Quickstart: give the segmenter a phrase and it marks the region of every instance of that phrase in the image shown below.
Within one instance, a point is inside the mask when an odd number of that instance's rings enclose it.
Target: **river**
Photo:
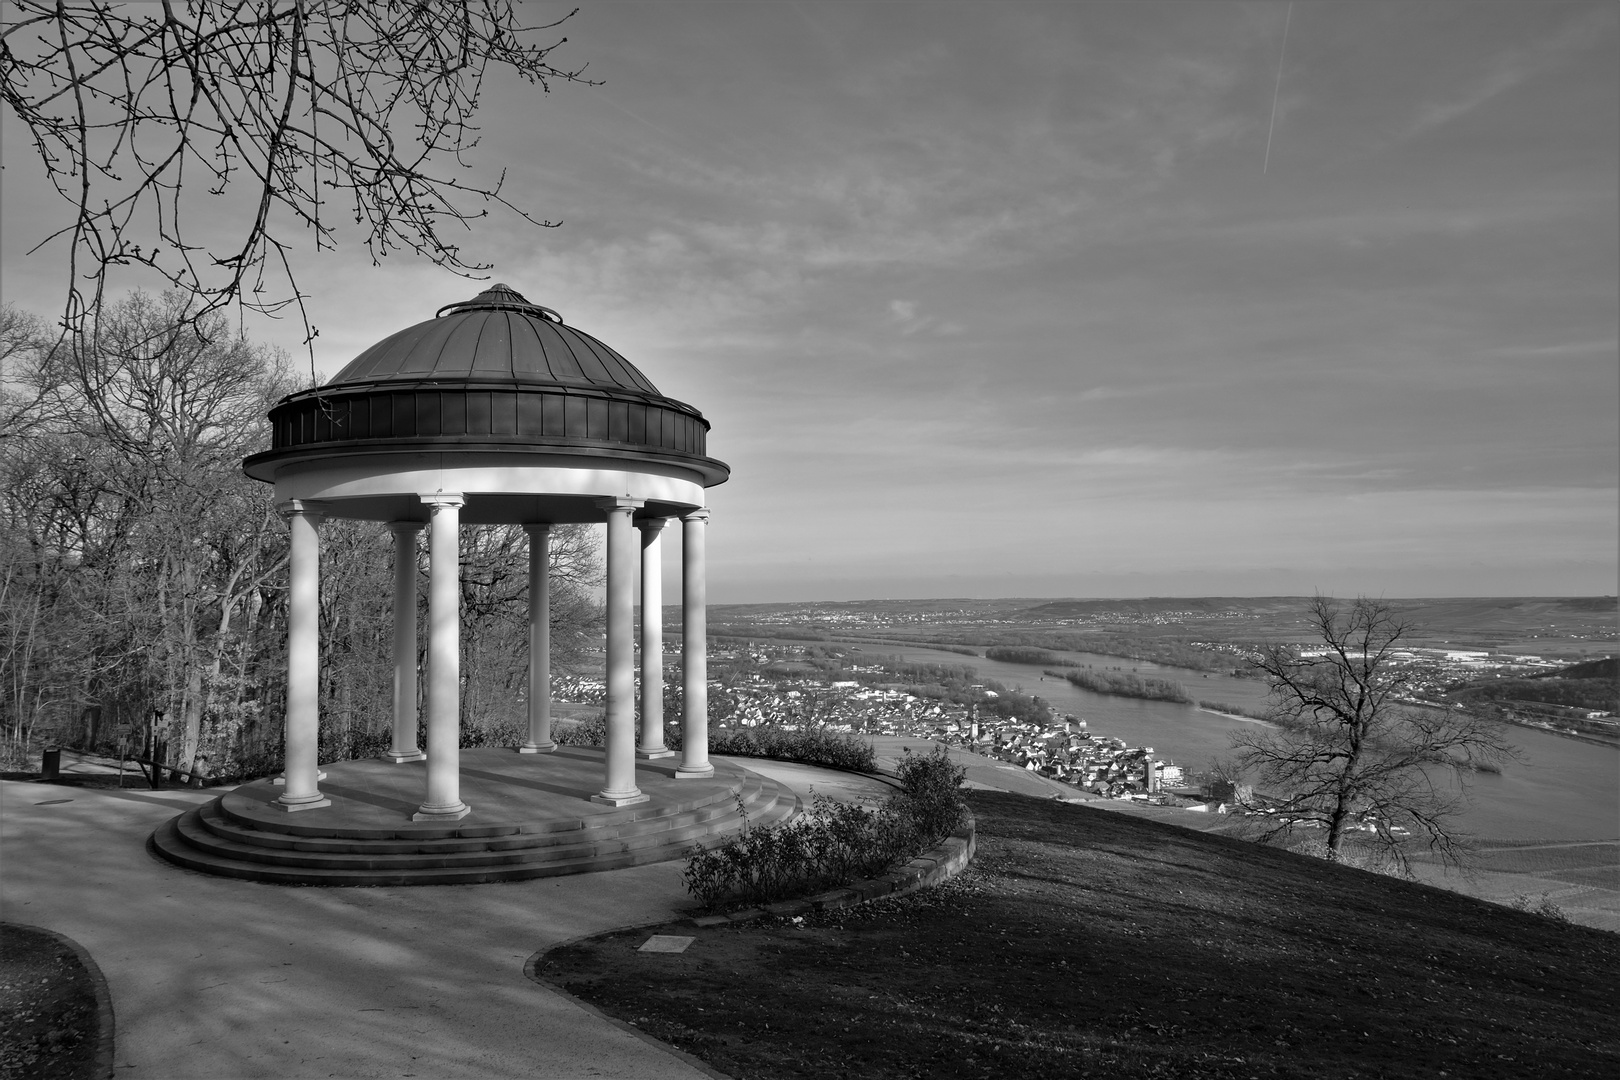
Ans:
[[[1476,773],[1468,780],[1469,805],[1462,815],[1462,829],[1478,838],[1508,840],[1596,840],[1620,838],[1620,750],[1520,727],[1508,727],[1508,738],[1519,750],[1521,760],[1504,765],[1502,774]],[[1155,748],[1155,755],[1190,769],[1204,769],[1212,757],[1231,755],[1228,732],[1243,721],[1203,711],[1195,706],[1092,693],[1056,677],[1043,677],[1040,665],[1013,664],[920,647],[862,644],[849,646],[871,656],[891,655],[918,662],[972,666],[981,676],[1041,697],[1058,710],[1086,719],[1089,732]],[[1179,682],[1192,698],[1258,708],[1265,704],[1266,688],[1259,680],[1242,679],[1108,656],[1076,652],[1055,652],[1062,659],[1102,669],[1115,669]]]

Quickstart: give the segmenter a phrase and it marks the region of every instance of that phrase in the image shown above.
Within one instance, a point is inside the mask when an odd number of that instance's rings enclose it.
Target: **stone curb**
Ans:
[[[84,947],[65,935],[45,928],[23,923],[7,923],[3,925],[34,932],[55,940],[74,953],[88,975],[92,985],[97,1008],[97,1034],[93,1068],[96,1080],[111,1080],[115,1071],[115,1019],[110,989],[99,967]]]
[[[785,901],[725,914],[695,917],[688,920],[693,926],[702,928],[749,921],[768,915],[791,918],[813,911],[837,910],[884,897],[902,895],[951,879],[970,863],[976,848],[976,821],[971,811],[964,807],[964,820],[957,830],[939,845],[886,875],[802,899]]]

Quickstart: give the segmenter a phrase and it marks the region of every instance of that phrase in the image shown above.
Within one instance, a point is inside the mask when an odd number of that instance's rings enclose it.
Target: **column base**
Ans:
[[[295,800],[290,800],[284,795],[268,804],[273,808],[289,812],[293,812],[320,808],[332,805],[330,800],[317,792],[313,795],[301,797]]]
[[[558,745],[555,741],[542,744],[535,744],[527,743],[522,745],[517,748],[517,753],[524,754],[551,753],[556,751]]]
[[[649,801],[650,796],[637,790],[630,793],[601,793],[591,796],[591,801],[619,807],[641,803]]]
[[[472,807],[459,802],[453,806],[447,807],[431,807],[424,805],[412,815],[411,820],[415,822],[432,821],[444,821],[459,820],[470,813]]]
[[[675,756],[675,751],[664,748],[649,750],[638,749],[636,751],[636,758],[644,760],[661,759]]]
[[[271,783],[275,786],[283,786],[285,783],[285,775],[278,775],[272,779]],[[327,779],[327,773],[323,770],[317,772],[317,782]]]
[[[712,763],[696,768],[690,768],[684,765],[678,766],[675,775],[675,779],[705,779],[713,777],[715,771]]]
[[[405,752],[391,750],[380,755],[382,759],[396,764],[417,761],[426,761],[427,755],[418,748]]]

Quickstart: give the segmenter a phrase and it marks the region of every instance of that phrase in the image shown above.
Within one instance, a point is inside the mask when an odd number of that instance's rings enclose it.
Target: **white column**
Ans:
[[[556,745],[551,736],[549,553],[551,524],[532,523],[523,526],[529,538],[529,651],[528,708],[529,729],[527,741],[517,749],[520,754],[555,752]]]
[[[646,759],[672,757],[675,753],[666,747],[663,708],[664,679],[663,670],[661,555],[660,537],[667,519],[653,518],[638,522],[641,533],[641,634],[640,737],[636,756]]]
[[[412,820],[455,820],[471,811],[459,798],[459,511],[465,500],[460,493],[439,493],[421,496],[431,513],[429,537],[429,684],[427,698],[427,798]]]
[[[425,756],[417,744],[417,618],[416,591],[417,567],[417,537],[423,527],[422,523],[413,521],[393,521],[388,526],[394,537],[393,648],[393,732],[391,748],[382,756],[395,763],[422,760]]]
[[[290,526],[288,665],[285,730],[284,792],[271,804],[287,811],[307,810],[331,805],[319,790],[318,746],[319,630],[319,570],[320,548],[318,529],[324,515],[296,499],[278,507]]]
[[[606,786],[593,800],[619,806],[648,800],[635,783],[634,635],[634,581],[637,558],[637,545],[631,516],[644,504],[640,499],[616,498],[602,501],[607,514],[607,623],[606,634],[607,740]]]
[[[706,508],[683,515],[682,565],[683,641],[683,741],[682,758],[676,773],[677,778],[701,778],[713,776],[714,768],[708,757],[708,733],[706,655],[706,527],[710,514]]]

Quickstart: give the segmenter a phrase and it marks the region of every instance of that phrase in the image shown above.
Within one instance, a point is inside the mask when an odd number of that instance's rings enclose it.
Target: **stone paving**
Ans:
[[[142,791],[133,775],[124,791],[0,781],[0,919],[49,928],[77,941],[95,958],[110,985],[116,1017],[116,1075],[123,1078],[346,1077],[554,1077],[693,1078],[710,1075],[667,1049],[524,977],[524,964],[533,953],[577,937],[680,918],[692,906],[680,883],[682,862],[662,863],[603,873],[502,884],[387,888],[298,888],[223,879],[181,870],[148,855],[145,839],[161,821],[216,797],[219,791]],[[798,768],[799,781],[853,791],[861,787],[841,774]],[[108,770],[77,766],[64,754],[64,776]]]

